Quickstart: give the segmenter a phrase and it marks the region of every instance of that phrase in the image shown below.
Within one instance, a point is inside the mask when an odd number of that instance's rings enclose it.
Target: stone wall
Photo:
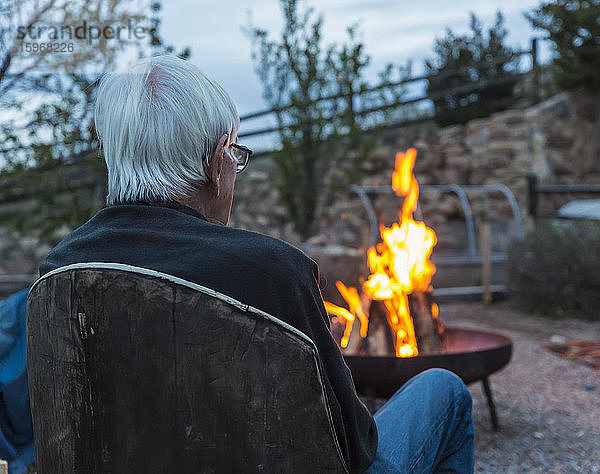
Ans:
[[[600,95],[590,96],[579,91],[557,95],[533,107],[502,112],[485,119],[475,120],[463,126],[452,126],[440,129],[430,123],[387,132],[381,137],[363,165],[364,177],[359,184],[389,186],[396,153],[412,146],[419,150],[414,172],[420,184],[505,184],[513,191],[524,217],[527,207],[526,174],[533,171],[543,183],[575,183],[600,184]],[[318,234],[303,242],[286,220],[286,209],[279,201],[275,184],[277,177],[276,170],[268,158],[253,161],[245,173],[239,175],[232,215],[232,225],[269,234],[305,248],[313,256],[336,254],[335,248],[364,249],[368,244],[368,220],[364,209],[356,195],[349,193],[323,205],[323,216],[320,220]],[[437,192],[431,193],[422,191],[420,201],[423,218],[438,234],[437,254],[464,252],[466,236],[462,208],[454,196]],[[28,239],[16,240],[0,226],[0,274],[34,273],[39,260],[48,250],[47,245]],[[472,193],[470,199],[477,222],[484,213],[493,222],[493,250],[504,250],[515,236],[510,207],[501,195],[492,195],[487,199]],[[392,222],[401,203],[391,195],[376,199],[376,207],[386,224]],[[540,205],[554,211],[570,197],[553,196],[541,198]]]
[[[514,109],[459,125],[439,129],[431,123],[388,132],[383,136],[364,164],[362,185],[390,185],[396,152],[414,146],[419,150],[414,173],[421,185],[453,183],[471,185],[505,184],[514,194],[524,218],[527,210],[527,193],[526,174],[534,172],[542,183],[577,184],[600,184],[600,96],[576,91],[561,93],[529,108]],[[325,206],[319,234],[303,243],[286,222],[286,209],[278,203],[277,193],[272,186],[277,174],[268,160],[262,159],[250,164],[246,174],[240,175],[232,217],[234,225],[271,234],[297,244],[339,244],[354,247],[365,245],[364,229],[367,224],[365,211],[355,195],[342,196]],[[464,216],[458,200],[451,194],[421,192],[421,207],[424,220],[438,232],[439,248],[455,252],[464,245]],[[495,239],[493,243],[497,251],[505,249],[516,234],[511,208],[501,194],[484,195],[477,193],[468,193],[477,223],[484,215],[493,222]],[[388,208],[397,208],[399,203],[391,197],[377,200],[376,205],[386,221],[392,219],[395,213]],[[570,197],[542,197],[539,205],[554,211]]]

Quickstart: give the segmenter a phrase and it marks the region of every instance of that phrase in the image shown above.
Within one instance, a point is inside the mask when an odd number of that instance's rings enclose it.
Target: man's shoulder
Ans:
[[[117,259],[127,259],[137,252],[135,248],[157,246],[155,257],[159,258],[162,251],[178,247],[187,262],[213,261],[247,271],[254,269],[257,275],[268,276],[274,280],[304,275],[308,277],[314,273],[316,264],[301,250],[277,238],[251,231],[209,223],[205,220],[173,209],[158,207],[122,205],[103,208],[90,220],[64,238],[46,257],[39,268],[42,274],[58,266],[79,261],[103,260],[107,258]]]
[[[238,240],[242,243],[251,243],[266,251],[272,251],[297,256],[299,257],[305,255],[301,250],[286,242],[272,236],[249,230],[232,227],[223,227],[222,230],[228,234],[231,239]]]
[[[269,266],[274,273],[292,273],[296,274],[302,271],[312,271],[316,267],[316,263],[300,249],[284,241],[277,238],[256,232],[235,228],[226,228],[226,232],[230,240],[238,245],[241,253],[248,253],[255,257],[259,263]]]

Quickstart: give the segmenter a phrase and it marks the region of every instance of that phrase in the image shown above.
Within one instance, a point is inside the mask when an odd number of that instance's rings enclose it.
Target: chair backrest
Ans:
[[[45,275],[35,283],[29,295],[27,311],[28,371],[37,463],[39,473],[172,472],[346,472],[346,468],[333,425],[314,344],[306,335],[274,317],[200,285],[154,271],[121,264],[89,263],[66,266]]]

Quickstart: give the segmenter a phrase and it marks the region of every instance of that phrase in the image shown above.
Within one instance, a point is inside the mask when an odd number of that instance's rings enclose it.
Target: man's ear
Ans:
[[[225,145],[228,139],[228,134],[223,134],[219,140],[214,152],[209,163],[207,174],[211,182],[214,187],[216,196],[219,196],[220,192],[220,182],[224,161],[224,155]]]

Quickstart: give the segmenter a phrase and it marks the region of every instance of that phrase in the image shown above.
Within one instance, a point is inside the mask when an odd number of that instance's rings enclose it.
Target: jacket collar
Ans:
[[[201,219],[208,222],[208,219],[204,215],[197,211],[176,201],[172,200],[134,200],[130,201],[119,201],[112,204],[116,206],[123,205],[142,205],[158,207],[164,207],[176,210],[185,214],[193,216]]]

